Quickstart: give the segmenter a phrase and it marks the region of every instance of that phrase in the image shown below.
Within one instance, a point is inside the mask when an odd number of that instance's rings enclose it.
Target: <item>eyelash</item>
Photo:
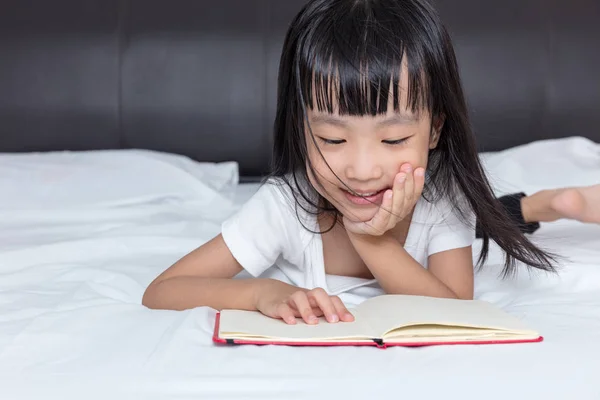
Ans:
[[[401,138],[403,139],[391,140],[383,140],[382,142],[389,145],[399,145],[404,143],[409,139],[407,138]]]
[[[323,143],[328,144],[334,145],[341,144],[345,142],[345,140],[339,139],[341,140],[328,139],[324,139],[326,138],[319,137],[319,138]]]
[[[330,145],[334,145],[341,144],[345,142],[345,140],[341,139],[337,140],[333,139],[327,139],[320,137],[318,138],[324,143]],[[407,138],[402,138],[404,139],[390,140],[382,140],[382,143],[394,146],[395,145],[399,145],[407,141],[409,139]]]

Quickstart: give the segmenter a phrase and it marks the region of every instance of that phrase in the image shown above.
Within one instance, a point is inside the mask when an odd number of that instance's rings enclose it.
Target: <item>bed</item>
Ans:
[[[541,331],[546,339],[541,344],[399,349],[330,348],[326,349],[240,346],[231,348],[214,345],[211,340],[215,311],[204,307],[182,312],[148,310],[139,304],[145,287],[157,274],[187,252],[218,233],[220,223],[257,189],[258,183],[239,183],[236,163],[202,163],[168,153],[134,150],[0,155],[1,184],[5,190],[0,201],[0,391],[6,399],[58,398],[139,399],[216,398],[334,398],[393,397],[399,392],[411,397],[437,398],[451,394],[468,399],[485,397],[490,399],[523,398],[564,399],[576,392],[579,399],[594,399],[600,395],[596,377],[600,348],[600,227],[565,221],[543,225],[534,240],[567,258],[559,275],[527,274],[524,270],[515,279],[499,280],[501,253],[494,249],[487,267],[476,276],[477,297],[493,302]],[[499,194],[521,189],[530,192],[546,186],[598,183],[600,175],[600,145],[580,136],[531,144],[483,156]],[[543,160],[561,160],[557,167],[549,167]],[[124,164],[137,166],[124,171]]]
[[[218,234],[221,223],[255,192],[267,169],[277,56],[285,25],[303,1],[197,1],[23,1],[6,1],[0,16],[0,47],[14,56],[0,60],[0,399],[361,399],[365,398],[474,399],[600,399],[597,371],[600,361],[600,226],[564,221],[544,225],[531,239],[564,258],[558,275],[521,272],[513,279],[499,279],[503,254],[493,246],[487,266],[476,275],[476,297],[492,302],[543,333],[544,341],[536,344],[410,348],[294,348],[282,346],[217,346],[211,341],[215,311],[205,307],[184,311],[149,310],[140,304],[144,290],[154,277],[183,255]],[[598,2],[590,1],[553,3],[538,14],[539,1],[511,1],[489,5],[465,0],[438,3],[454,34],[484,162],[497,194],[600,183],[600,155],[598,69]],[[497,82],[477,71],[480,62],[508,74]],[[505,29],[521,34],[518,38],[506,34]],[[518,67],[504,61],[520,60]]]

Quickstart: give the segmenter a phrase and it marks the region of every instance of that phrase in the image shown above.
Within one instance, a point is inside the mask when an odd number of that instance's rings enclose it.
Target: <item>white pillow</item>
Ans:
[[[540,190],[576,186],[586,186],[600,183],[600,145],[586,138],[573,136],[565,138],[535,141],[528,144],[493,153],[482,153],[481,158],[492,185],[498,195],[523,191],[530,194]]]
[[[217,163],[197,162],[183,156],[146,150],[102,150],[98,151],[29,153],[0,153],[0,209],[26,209],[111,206],[118,206],[142,202],[187,201],[210,200],[223,191],[235,186],[239,182],[238,164],[234,162]]]

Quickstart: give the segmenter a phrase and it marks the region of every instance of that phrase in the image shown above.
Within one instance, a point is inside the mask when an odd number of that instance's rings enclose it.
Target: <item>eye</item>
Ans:
[[[334,145],[337,144],[341,144],[345,142],[345,140],[341,139],[327,139],[322,137],[318,137],[322,142],[326,144],[330,144]]]
[[[407,141],[409,139],[407,138],[401,138],[403,139],[389,140],[382,140],[383,143],[391,145],[398,145],[403,143]]]

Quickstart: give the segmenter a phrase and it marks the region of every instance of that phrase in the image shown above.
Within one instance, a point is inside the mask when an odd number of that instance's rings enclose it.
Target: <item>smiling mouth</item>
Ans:
[[[353,196],[358,197],[370,197],[376,195],[389,189],[390,188],[384,188],[384,189],[373,191],[368,192],[354,191],[350,191],[345,189],[341,189],[343,190],[347,193]]]
[[[367,205],[371,206],[376,205],[380,205],[382,202],[384,193],[390,188],[385,188],[378,191],[361,192],[357,192],[353,193],[345,189],[342,189],[347,199],[352,203],[356,205]]]

